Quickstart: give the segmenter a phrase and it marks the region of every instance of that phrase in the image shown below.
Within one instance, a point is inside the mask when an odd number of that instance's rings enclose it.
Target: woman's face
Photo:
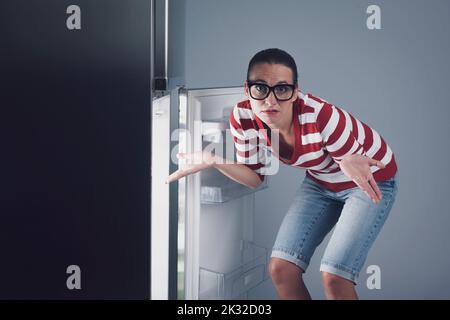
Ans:
[[[264,122],[272,129],[288,130],[292,121],[292,114],[293,110],[292,105],[298,96],[296,87],[292,96],[293,97],[286,101],[279,101],[275,96],[273,90],[264,100],[255,100],[250,94],[249,89],[249,85],[246,80],[244,86],[246,95],[250,101],[252,111]],[[279,64],[262,63],[254,66],[249,77],[251,82],[261,83],[270,86],[274,86],[280,84],[293,84],[293,72],[289,67]],[[258,90],[258,87],[253,87],[252,90]],[[277,95],[281,95],[278,90]]]

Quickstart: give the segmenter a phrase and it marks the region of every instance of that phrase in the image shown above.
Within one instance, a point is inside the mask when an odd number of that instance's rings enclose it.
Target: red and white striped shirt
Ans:
[[[383,169],[372,165],[370,169],[376,181],[383,181],[392,178],[397,171],[397,167],[394,155],[391,149],[378,132],[354,117],[346,111],[310,94],[299,92],[299,96],[293,103],[293,112],[295,143],[291,159],[284,159],[277,156],[281,162],[293,166],[306,169],[306,174],[315,181],[329,190],[336,192],[358,186],[341,171],[338,164],[343,157],[350,154],[361,154],[380,161],[387,166]],[[230,115],[230,128],[235,144],[237,161],[246,165],[255,171],[262,180],[269,170],[271,154],[275,153],[271,146],[270,135],[268,135],[263,123],[252,111],[249,100],[244,100],[235,105]],[[283,154],[282,149],[279,154]]]

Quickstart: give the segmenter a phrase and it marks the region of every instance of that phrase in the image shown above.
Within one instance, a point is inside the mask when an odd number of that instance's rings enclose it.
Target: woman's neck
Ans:
[[[294,132],[293,111],[290,118],[286,124],[281,124],[280,126],[274,127],[270,127],[270,129],[274,130],[278,130],[281,136],[291,136]]]
[[[284,129],[279,129],[280,135],[285,136],[289,136],[293,134],[294,130],[294,123],[291,118],[291,121],[289,125]]]

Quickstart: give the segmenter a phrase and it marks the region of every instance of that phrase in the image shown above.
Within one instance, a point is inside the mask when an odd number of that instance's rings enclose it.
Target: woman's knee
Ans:
[[[272,279],[275,284],[290,281],[301,279],[302,273],[304,273],[304,270],[296,265],[288,261],[278,258],[274,257],[270,259],[268,267],[270,275]]]
[[[322,272],[322,280],[323,286],[327,289],[337,289],[343,287],[341,286],[346,286],[353,285],[353,282],[340,276],[330,273],[326,272]]]

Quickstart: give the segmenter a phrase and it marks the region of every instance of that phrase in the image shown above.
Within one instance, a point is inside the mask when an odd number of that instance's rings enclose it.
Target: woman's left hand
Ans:
[[[344,157],[339,163],[340,168],[346,176],[353,180],[377,205],[381,201],[382,195],[374,178],[370,170],[370,166],[375,165],[382,169],[386,166],[380,161],[369,158],[369,157],[357,154],[355,154]]]

